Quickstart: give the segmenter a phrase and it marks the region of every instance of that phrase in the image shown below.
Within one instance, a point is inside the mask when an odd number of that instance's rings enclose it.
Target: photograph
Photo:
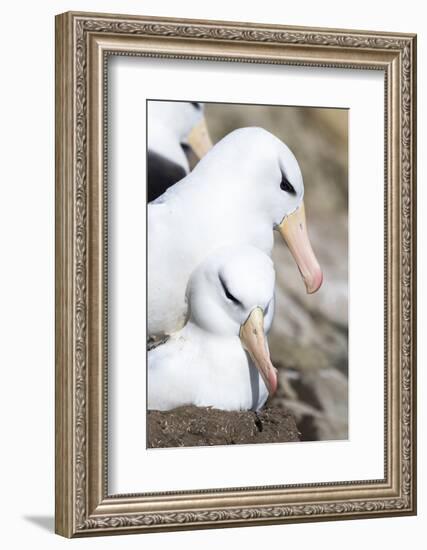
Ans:
[[[147,104],[147,442],[149,448],[340,440],[348,437],[348,109],[299,106],[222,103],[148,99]]]

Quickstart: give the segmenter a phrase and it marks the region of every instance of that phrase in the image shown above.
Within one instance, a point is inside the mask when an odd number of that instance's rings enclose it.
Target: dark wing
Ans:
[[[187,173],[184,167],[153,151],[148,150],[147,159],[147,201],[150,202],[154,200],[164,193],[167,189],[187,175]]]

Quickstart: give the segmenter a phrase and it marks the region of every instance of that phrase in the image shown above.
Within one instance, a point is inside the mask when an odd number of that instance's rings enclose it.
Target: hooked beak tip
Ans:
[[[320,267],[313,272],[308,279],[307,277],[304,282],[305,282],[306,288],[308,294],[312,294],[318,291],[321,286],[323,282],[323,274],[320,268]]]
[[[274,369],[269,377],[269,382],[268,387],[269,395],[272,396],[276,393],[278,385],[278,372],[277,370],[274,366],[273,369]]]
[[[278,383],[277,376],[277,370],[271,362],[265,335],[264,330],[264,312],[259,306],[253,309],[245,323],[241,326],[239,335],[244,348],[249,354],[255,366],[258,370],[264,382],[270,396],[276,392]]]

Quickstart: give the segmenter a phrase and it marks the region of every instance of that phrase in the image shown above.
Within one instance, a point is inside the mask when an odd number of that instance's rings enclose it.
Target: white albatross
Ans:
[[[189,319],[184,328],[172,335],[167,342],[148,352],[148,410],[167,410],[184,405],[209,406],[225,410],[259,410],[277,387],[277,372],[270,360],[266,336],[271,325],[274,313],[274,291],[275,275],[271,259],[259,250],[250,246],[220,248],[201,263],[191,276],[187,290],[189,305]]]
[[[308,238],[303,200],[304,188],[302,175],[296,158],[286,145],[270,133],[260,128],[244,128],[233,131],[215,145],[197,165],[190,174],[170,188],[160,197],[148,206],[148,301],[148,336],[155,339],[175,332],[184,326],[187,313],[185,292],[190,275],[199,263],[214,250],[223,246],[249,244],[270,255],[273,247],[273,229],[277,229],[285,240],[297,264],[309,293],[315,292],[321,286],[322,274]]]
[[[170,187],[189,173],[190,167],[185,151],[185,147],[190,147],[198,158],[203,157],[212,146],[206,123],[203,104],[197,102],[163,101],[149,101],[147,108],[147,201],[151,202],[166,191]]]

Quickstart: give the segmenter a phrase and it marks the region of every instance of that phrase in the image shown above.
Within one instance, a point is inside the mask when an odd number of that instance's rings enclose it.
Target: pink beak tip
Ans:
[[[322,284],[323,280],[323,274],[319,267],[310,279],[305,281],[306,285],[307,292],[308,294],[312,294],[319,290]]]
[[[278,384],[278,373],[277,369],[273,367],[271,374],[270,372],[269,381],[269,393],[272,397],[277,390]]]

